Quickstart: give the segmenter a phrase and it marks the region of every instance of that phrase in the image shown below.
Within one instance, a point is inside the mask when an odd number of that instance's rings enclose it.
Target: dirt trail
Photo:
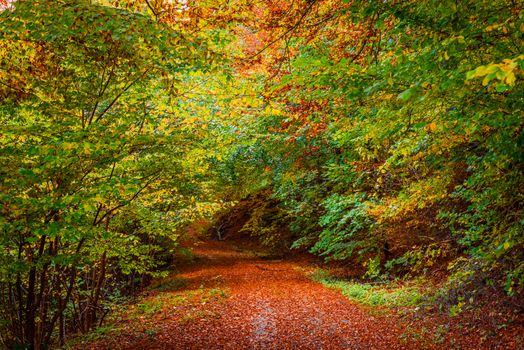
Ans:
[[[161,309],[151,315],[125,318],[120,321],[121,328],[95,342],[79,348],[100,349],[308,349],[402,349],[417,348],[414,344],[404,344],[399,341],[401,332],[394,318],[386,319],[373,317],[362,308],[353,304],[340,294],[308,279],[293,262],[260,260],[250,253],[239,251],[229,242],[205,242],[195,248],[197,263],[189,265],[176,277],[188,281],[183,290],[156,292],[147,297],[143,305],[147,305],[147,298],[155,298],[163,303]],[[182,294],[198,290],[207,291],[205,295],[193,292],[194,298],[184,303],[176,303]]]

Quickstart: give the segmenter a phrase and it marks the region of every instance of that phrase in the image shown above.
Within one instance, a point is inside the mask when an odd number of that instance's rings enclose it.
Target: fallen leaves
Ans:
[[[258,259],[248,252],[235,250],[228,242],[206,242],[195,247],[197,263],[187,266],[174,278],[177,282],[163,281],[170,286],[181,286],[174,290],[156,285],[156,291],[145,296],[141,302],[133,306],[114,331],[102,334],[97,341],[80,344],[77,349],[258,349],[418,349],[421,344],[405,333],[418,331],[416,322],[407,324],[399,317],[393,314],[373,316],[364,308],[352,303],[340,294],[308,279],[296,263],[285,261],[270,261]],[[429,348],[447,348],[446,344],[433,342]],[[480,344],[472,342],[462,348],[479,349]],[[136,317],[137,307],[141,312],[140,317]]]

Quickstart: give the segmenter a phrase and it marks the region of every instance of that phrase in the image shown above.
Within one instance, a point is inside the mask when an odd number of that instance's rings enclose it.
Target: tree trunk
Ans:
[[[45,235],[41,237],[37,257],[38,258],[34,259],[34,253],[31,249],[29,252],[29,256],[28,260],[32,265],[29,275],[29,279],[27,291],[25,335],[25,339],[28,343],[30,350],[37,350],[41,347],[35,341],[35,294],[36,280],[37,274],[36,263],[43,253],[46,241],[46,237]]]
[[[89,315],[88,320],[87,330],[89,330],[96,325],[96,314],[101,293],[103,283],[105,279],[106,267],[107,261],[106,254],[105,250],[102,255],[101,260],[98,276],[95,287],[94,296],[92,301]]]

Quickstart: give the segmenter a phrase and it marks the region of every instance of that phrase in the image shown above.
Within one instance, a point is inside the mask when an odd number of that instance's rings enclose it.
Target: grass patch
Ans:
[[[199,289],[187,291],[183,291],[175,294],[173,293],[163,293],[159,294],[154,297],[150,297],[130,307],[129,317],[134,318],[146,315],[149,316],[171,308],[194,303],[198,304],[217,301],[228,298],[228,291],[220,288],[206,289],[208,288],[199,288]]]
[[[142,332],[151,337],[156,336],[155,317],[160,316],[182,306],[193,305],[204,305],[208,303],[222,303],[230,294],[229,289],[219,288],[206,288],[202,285],[199,289],[185,290],[174,292],[171,291],[182,288],[187,285],[187,280],[180,278],[176,278],[164,282],[151,288],[151,290],[158,291],[163,291],[155,295],[144,297],[132,304],[117,311],[108,317],[108,323],[87,334],[75,338],[68,341],[64,349],[89,343],[95,341],[108,338],[124,329],[132,329],[129,324],[139,319],[140,324],[146,324],[150,327]],[[186,323],[205,318],[208,319],[221,317],[210,310],[186,310],[180,321],[182,323]]]
[[[177,278],[172,278],[166,281],[164,281],[159,284],[152,286],[151,289],[162,292],[166,292],[179,290],[185,288],[188,284],[188,280],[184,278],[176,277]]]
[[[372,284],[341,280],[332,277],[325,270],[317,269],[308,275],[311,279],[324,285],[329,288],[335,289],[339,290],[342,294],[352,300],[364,305],[373,306],[400,307],[416,306],[427,299],[420,286],[410,286],[393,284],[377,285]]]
[[[215,297],[226,298],[228,295],[226,291],[222,289],[218,288],[213,288],[208,291],[207,295],[212,298]]]
[[[70,349],[75,347],[77,348],[84,345],[89,343],[95,341],[109,337],[111,334],[118,333],[122,328],[110,323],[109,325],[100,326],[93,331],[89,333],[79,335],[71,339],[67,340],[65,345],[57,349],[65,350]]]
[[[141,315],[148,315],[156,313],[162,309],[162,302],[159,302],[158,298],[153,300],[150,300],[143,303],[140,303],[136,305],[137,313]]]
[[[107,325],[105,326],[101,326],[97,328],[96,327],[95,333],[99,335],[104,335],[112,332],[116,329],[114,325]]]
[[[142,316],[150,316],[154,314],[158,313],[168,308],[176,307],[188,304],[196,294],[199,294],[198,291],[191,291],[181,294],[160,294],[154,297],[147,298],[141,302],[131,306],[129,309],[128,317],[131,319]]]

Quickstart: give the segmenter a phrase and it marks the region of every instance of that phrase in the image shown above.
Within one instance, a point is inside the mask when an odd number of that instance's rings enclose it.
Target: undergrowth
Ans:
[[[78,348],[80,345],[107,338],[126,329],[126,324],[133,319],[141,319],[146,324],[154,328],[156,315],[161,315],[165,318],[169,316],[174,317],[180,317],[178,322],[187,323],[203,318],[216,318],[214,314],[202,310],[189,311],[180,316],[176,316],[176,309],[182,307],[189,305],[203,305],[210,302],[219,302],[226,299],[229,295],[229,289],[220,287],[206,287],[202,284],[197,288],[186,288],[189,284],[187,279],[175,277],[154,283],[148,288],[148,294],[138,299],[127,305],[120,305],[120,310],[113,313],[105,324],[82,336],[71,340],[62,349]],[[144,331],[146,335],[153,336],[155,331],[149,328]]]
[[[370,306],[399,307],[415,307],[430,299],[431,293],[422,285],[422,281],[413,281],[408,284],[395,282],[380,284],[344,280],[335,278],[323,269],[317,269],[308,273],[308,277],[315,281],[320,283],[329,288],[339,290],[343,295],[356,302],[363,305]]]

